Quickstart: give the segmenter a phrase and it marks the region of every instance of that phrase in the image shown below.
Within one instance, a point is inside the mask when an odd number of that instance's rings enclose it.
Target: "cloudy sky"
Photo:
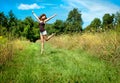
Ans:
[[[51,23],[55,22],[56,19],[64,20],[66,19],[69,12],[71,10],[74,8],[78,8],[79,10],[79,12],[80,10],[82,14],[82,18],[84,22],[84,23],[83,27],[87,26],[95,17],[97,17],[101,19],[102,19],[102,16],[106,13],[111,13],[109,14],[116,13],[118,11],[120,11],[120,0],[0,0],[0,12],[2,12],[2,11],[6,14],[11,10],[12,10],[14,14],[15,14],[17,18],[22,19],[23,19],[28,16],[32,16],[35,19],[32,14],[31,11],[34,10],[34,11],[38,16],[43,13],[45,13],[47,16],[48,17],[54,14],[55,13],[58,15],[53,19],[50,21],[48,22]]]

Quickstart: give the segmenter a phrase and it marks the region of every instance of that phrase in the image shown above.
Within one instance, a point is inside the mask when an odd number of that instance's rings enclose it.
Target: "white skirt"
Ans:
[[[40,35],[47,35],[47,31],[46,30],[42,32],[40,32]]]

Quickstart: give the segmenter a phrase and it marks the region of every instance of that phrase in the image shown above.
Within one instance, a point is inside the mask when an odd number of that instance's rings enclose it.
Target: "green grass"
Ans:
[[[42,56],[40,53],[40,43],[31,43],[25,47],[23,50],[16,50],[16,52],[11,61],[8,61],[5,65],[1,66],[0,67],[0,83],[116,83],[120,82],[119,79],[118,73],[117,73],[116,69],[109,64],[104,61],[92,56],[92,55],[80,49],[71,50],[60,48],[62,49],[52,47],[51,45],[47,43],[45,47],[46,50],[44,54]]]

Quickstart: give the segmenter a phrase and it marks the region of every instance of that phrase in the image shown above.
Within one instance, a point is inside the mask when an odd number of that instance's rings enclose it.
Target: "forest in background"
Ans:
[[[74,8],[74,9],[70,11],[66,20],[64,21],[58,19],[52,24],[46,24],[46,29],[48,32],[48,34],[55,33],[58,35],[62,34],[66,34],[81,33],[79,34],[86,32],[93,32],[91,33],[98,32],[104,32],[110,30],[115,30],[119,32],[120,30],[119,25],[120,27],[120,11],[116,12],[115,14],[111,14],[107,13],[103,15],[102,20],[99,19],[101,18],[97,18],[97,17],[93,19],[89,25],[83,29],[82,24],[83,26],[82,13],[76,8]],[[40,38],[39,35],[40,35],[39,32],[39,23],[36,21],[30,16],[26,17],[24,20],[18,19],[12,11],[11,9],[8,13],[8,15],[5,15],[4,12],[1,11],[0,14],[0,36],[10,37],[15,38],[20,38],[22,37],[27,39],[31,41],[32,42],[34,42]]]

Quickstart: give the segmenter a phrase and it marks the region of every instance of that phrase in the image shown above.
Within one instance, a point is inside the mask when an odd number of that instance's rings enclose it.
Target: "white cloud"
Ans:
[[[48,6],[56,6],[56,4],[46,3],[42,4]]]
[[[23,4],[23,3],[19,5],[18,8],[18,9],[23,10],[36,9],[45,8],[43,7],[42,7],[36,4],[37,3],[29,4]]]
[[[114,4],[109,2],[110,1],[98,0],[92,0],[94,1],[88,0],[62,0],[67,3],[67,5],[63,5],[63,4],[59,7],[66,9],[70,11],[72,8],[78,8],[81,12],[82,10],[82,17],[84,22],[89,23],[96,17],[97,17],[101,19],[102,19],[102,16],[106,13],[111,13],[109,14],[114,13],[115,13],[120,10],[120,6],[118,6]]]

